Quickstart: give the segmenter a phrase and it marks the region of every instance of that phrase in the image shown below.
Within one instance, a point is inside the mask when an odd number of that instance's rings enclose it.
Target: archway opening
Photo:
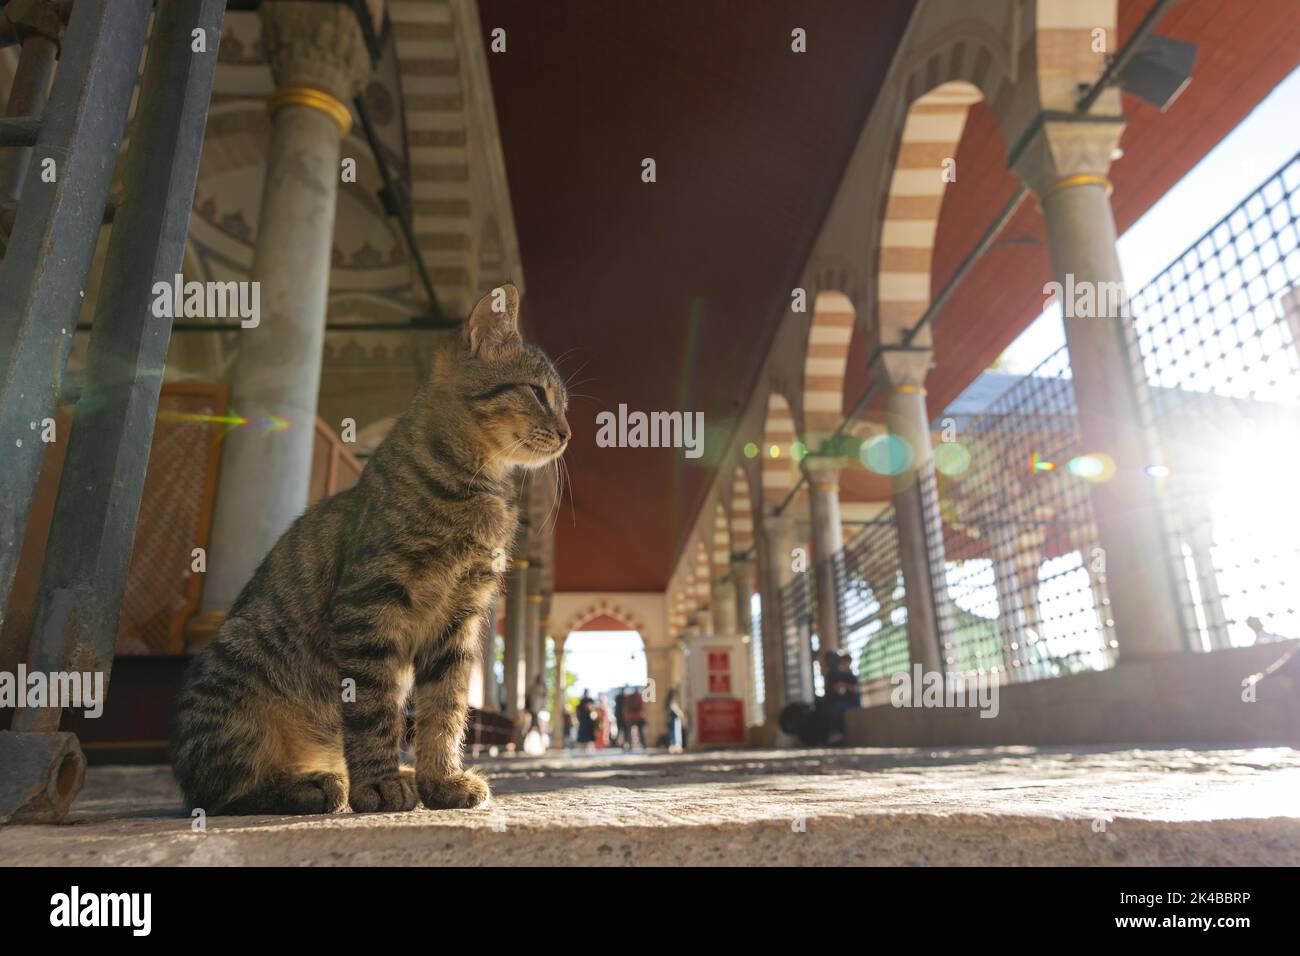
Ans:
[[[654,743],[648,736],[646,720],[650,699],[648,666],[645,643],[639,631],[623,628],[618,621],[595,619],[579,630],[570,632],[563,642],[561,663],[564,669],[564,711],[568,719],[564,745],[576,747],[579,751],[644,748]],[[547,668],[553,673],[554,661],[550,660]]]

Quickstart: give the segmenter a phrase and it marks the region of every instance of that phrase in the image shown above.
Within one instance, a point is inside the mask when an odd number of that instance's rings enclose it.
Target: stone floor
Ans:
[[[193,832],[166,768],[91,767],[83,791],[63,825],[0,828],[0,863],[8,865],[469,864],[655,865],[880,864],[989,865],[1044,864],[1161,865],[1300,864],[1300,751],[1289,749],[1052,750],[999,748],[928,751],[887,749],[711,752],[680,755],[568,755],[552,758],[511,757],[477,761],[493,783],[494,801],[480,810],[316,817],[210,817],[205,832]]]

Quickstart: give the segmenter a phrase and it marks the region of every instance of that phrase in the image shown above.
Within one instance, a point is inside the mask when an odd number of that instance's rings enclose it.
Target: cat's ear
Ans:
[[[518,318],[520,297],[517,288],[512,284],[507,283],[492,290],[478,302],[465,323],[463,337],[465,346],[472,357],[487,354],[519,341]]]

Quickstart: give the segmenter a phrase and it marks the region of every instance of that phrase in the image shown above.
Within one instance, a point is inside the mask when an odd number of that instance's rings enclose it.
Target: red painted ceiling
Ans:
[[[572,379],[571,504],[567,499],[556,530],[556,591],[659,591],[665,588],[678,552],[706,493],[714,456],[724,450],[912,8],[911,0],[855,4],[824,0],[671,0],[654,4],[481,0],[483,32],[505,27],[509,52],[488,57],[526,278],[524,326]],[[1139,217],[1295,67],[1300,51],[1300,16],[1292,0],[1188,0],[1164,17],[1158,32],[1200,44],[1196,78],[1166,115],[1126,96],[1125,156],[1113,169],[1115,216],[1121,231]],[[1040,312],[1049,266],[1039,212],[1030,199],[1002,235],[1026,241],[1000,246],[984,257],[941,316],[929,396],[936,414]],[[947,191],[939,226],[932,287],[937,291],[1017,187],[990,112],[982,105],[973,108],[957,157],[958,183]],[[676,450],[597,448],[595,416],[624,402],[633,411],[703,411],[708,429],[705,458],[691,462]],[[845,387],[848,408],[866,386],[864,349],[854,340]],[[1130,35],[1152,0],[1120,0],[1120,42]],[[790,52],[790,30],[807,30],[809,53]],[[657,161],[657,183],[640,180],[644,158]]]
[[[674,0],[656,3],[482,0],[480,7],[485,39],[496,26],[506,29],[507,51],[488,58],[525,273],[524,327],[574,380],[570,417],[575,435],[567,458],[573,488],[556,525],[556,591],[661,591],[708,486],[708,452],[719,455],[731,433],[912,8],[912,1],[851,4],[832,0]],[[703,412],[709,431],[705,458],[691,462],[678,450],[598,448],[595,416],[622,403],[634,410]],[[809,53],[791,52],[791,30],[806,29]],[[657,161],[657,183],[640,180],[644,158]]]

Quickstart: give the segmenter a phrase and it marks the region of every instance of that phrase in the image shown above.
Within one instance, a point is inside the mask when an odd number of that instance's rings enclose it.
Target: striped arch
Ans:
[[[936,232],[944,192],[946,167],[955,168],[955,157],[970,106],[983,98],[979,89],[964,79],[942,82],[911,103],[904,120],[897,157],[892,174],[880,237],[877,328],[882,342],[893,343],[924,314],[931,302],[931,265]]]
[[[798,472],[792,449],[797,439],[795,423],[789,404],[783,396],[774,392],[769,397],[762,444],[760,449],[762,484],[762,503],[765,513],[781,505],[797,482]]]
[[[750,551],[754,543],[753,509],[748,478],[743,468],[737,466],[733,475],[731,502],[731,546],[734,553],[743,554]]]
[[[685,629],[687,619],[686,596],[683,590],[678,590],[673,594],[671,609],[669,615],[670,635],[675,638]]]
[[[827,290],[816,293],[805,356],[803,405],[807,447],[814,452],[840,423],[843,417],[843,390],[849,350],[856,319],[856,311],[849,296],[843,292]]]
[[[731,533],[727,513],[720,502],[715,505],[712,541],[712,570],[714,580],[723,580],[730,572],[732,546],[731,541]]]
[[[710,550],[703,539],[696,541],[696,553],[693,586],[697,608],[702,608],[707,606],[711,603],[712,579],[710,559]]]
[[[617,623],[623,629],[637,631],[645,638],[645,628],[640,620],[616,601],[612,602],[603,599],[593,602],[588,606],[574,613],[558,633],[566,635],[572,632],[581,630],[593,621]]]

